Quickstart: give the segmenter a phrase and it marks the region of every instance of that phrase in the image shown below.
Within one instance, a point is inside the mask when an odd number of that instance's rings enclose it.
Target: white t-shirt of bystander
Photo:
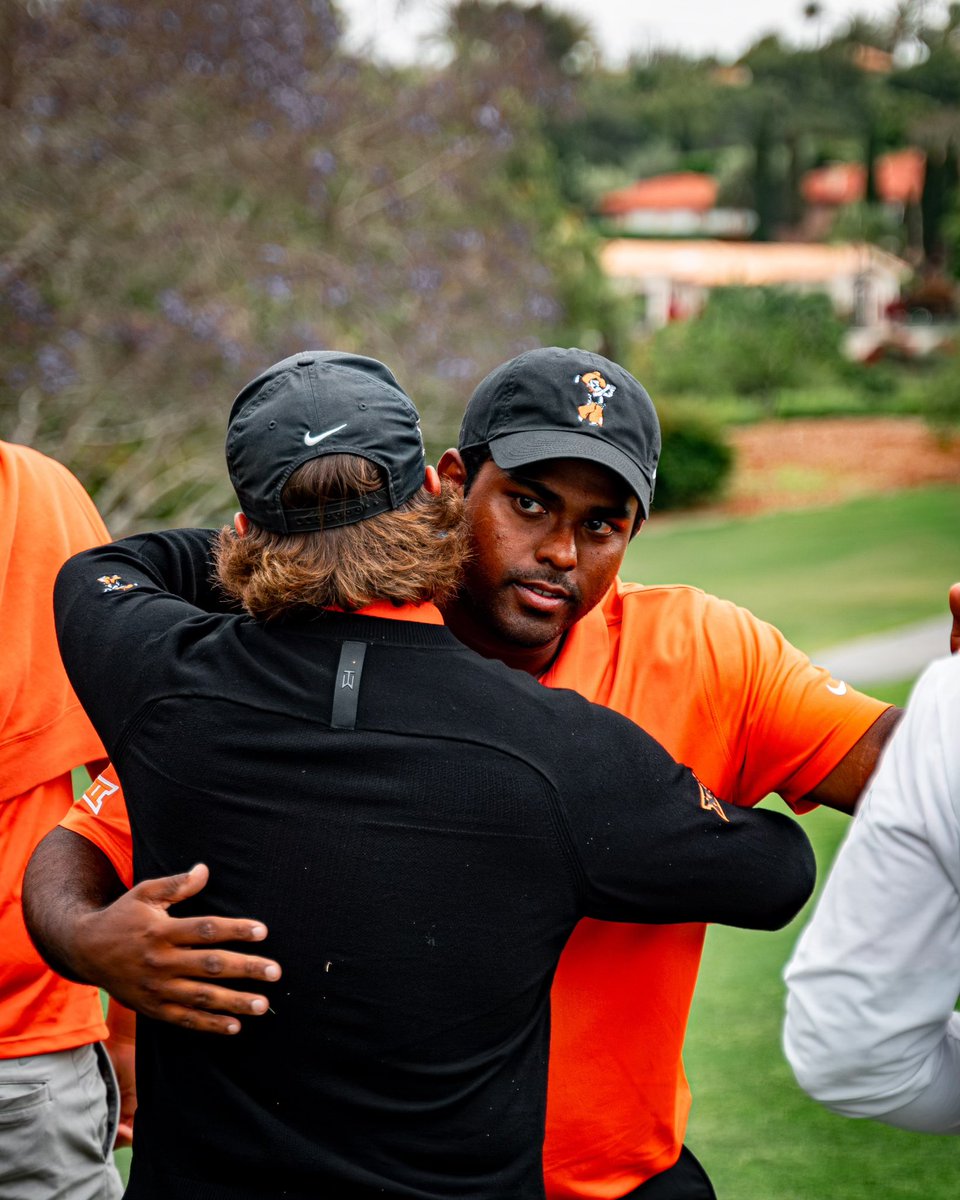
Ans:
[[[917,683],[903,719],[887,747],[837,857],[812,918],[801,937],[785,973],[788,991],[783,1048],[802,1088],[832,1111],[851,1117],[868,1117],[908,1130],[960,1134],[960,1014],[954,1011],[960,988],[960,660],[959,656],[931,663]]]

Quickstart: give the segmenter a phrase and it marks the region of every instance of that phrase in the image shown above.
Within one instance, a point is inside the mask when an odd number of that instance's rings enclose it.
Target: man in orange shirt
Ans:
[[[0,690],[0,1012],[0,1194],[7,1200],[38,1200],[56,1195],[76,1200],[108,1200],[123,1191],[112,1155],[119,1111],[116,1083],[102,1043],[108,1034],[96,988],[65,981],[46,966],[26,934],[20,904],[23,869],[37,842],[62,818],[73,802],[71,768],[87,763],[95,775],[103,760],[103,749],[62,670],[53,623],[52,588],[59,567],[70,555],[109,540],[96,509],[76,479],[58,463],[26,447],[0,441],[0,624],[5,631]]]
[[[898,714],[811,664],[774,629],[741,609],[689,587],[646,587],[620,583],[616,574],[636,525],[626,517],[627,499],[637,495],[642,518],[649,516],[660,444],[656,414],[642,385],[615,363],[586,351],[551,348],[529,352],[497,369],[479,385],[467,408],[458,449],[444,454],[440,474],[464,487],[474,554],[461,594],[443,610],[446,623],[466,645],[559,687],[572,688],[642,724],[715,792],[748,806],[777,790],[797,812],[820,803],[850,811]],[[627,1197],[707,1200],[714,1195],[709,1179],[682,1143],[690,1100],[680,1054],[705,931],[699,926],[625,928],[585,921],[564,950],[554,986],[545,1172],[548,1197]],[[266,996],[219,987],[222,978],[270,980],[280,971],[269,959],[208,948],[213,941],[258,941],[267,933],[257,921],[168,917],[165,909],[203,887],[203,866],[186,875],[142,883],[78,929],[67,912],[59,945],[79,975],[97,980],[142,1012],[211,1032],[234,1033],[241,1017],[266,1011]],[[102,847],[60,828],[46,841],[36,862],[87,884],[76,904],[88,911],[117,893],[112,858],[122,875],[129,858],[129,831],[115,777],[105,776],[89,806],[78,805],[66,823]],[[579,408],[590,398],[582,380],[595,372],[606,381],[602,419],[581,422]]]

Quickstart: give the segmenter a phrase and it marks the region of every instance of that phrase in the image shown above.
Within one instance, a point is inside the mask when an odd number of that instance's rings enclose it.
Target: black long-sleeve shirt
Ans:
[[[649,923],[709,921],[772,929],[788,921],[810,894],[815,866],[805,835],[786,815],[722,805],[645,733],[620,716],[473,654],[438,625],[325,612],[264,623],[213,608],[206,530],[140,536],[78,556],[62,570],[55,595],[58,630],[67,671],[117,768],[130,810],[137,878],[179,871],[202,859],[212,875],[203,895],[181,912],[256,913],[271,929],[263,950],[283,963],[283,977],[271,990],[271,1012],[223,1040],[142,1019],[138,1028],[139,1108],[129,1198],[231,1200],[397,1197],[487,1200],[540,1197],[551,978],[562,947],[580,916]]]

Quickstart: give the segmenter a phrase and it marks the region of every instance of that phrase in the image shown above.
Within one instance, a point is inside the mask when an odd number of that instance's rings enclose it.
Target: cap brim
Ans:
[[[512,433],[490,441],[488,445],[494,463],[502,469],[507,470],[548,459],[561,458],[575,458],[594,462],[610,470],[623,479],[638,499],[643,517],[648,519],[653,488],[653,482],[635,461],[618,448],[607,442],[578,431],[564,430],[537,430]]]

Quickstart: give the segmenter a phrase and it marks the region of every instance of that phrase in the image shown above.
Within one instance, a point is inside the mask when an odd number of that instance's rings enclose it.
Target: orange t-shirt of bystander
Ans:
[[[21,912],[21,886],[24,867],[37,842],[63,817],[73,802],[71,768],[103,758],[103,749],[64,674],[57,646],[52,609],[53,584],[60,566],[72,554],[110,540],[97,511],[77,480],[62,465],[27,447],[0,441],[0,626],[4,629],[3,666],[0,677],[0,925],[0,1058],[23,1057],[71,1048],[102,1039],[106,1034],[97,989],[68,982],[47,968],[26,933]]]

